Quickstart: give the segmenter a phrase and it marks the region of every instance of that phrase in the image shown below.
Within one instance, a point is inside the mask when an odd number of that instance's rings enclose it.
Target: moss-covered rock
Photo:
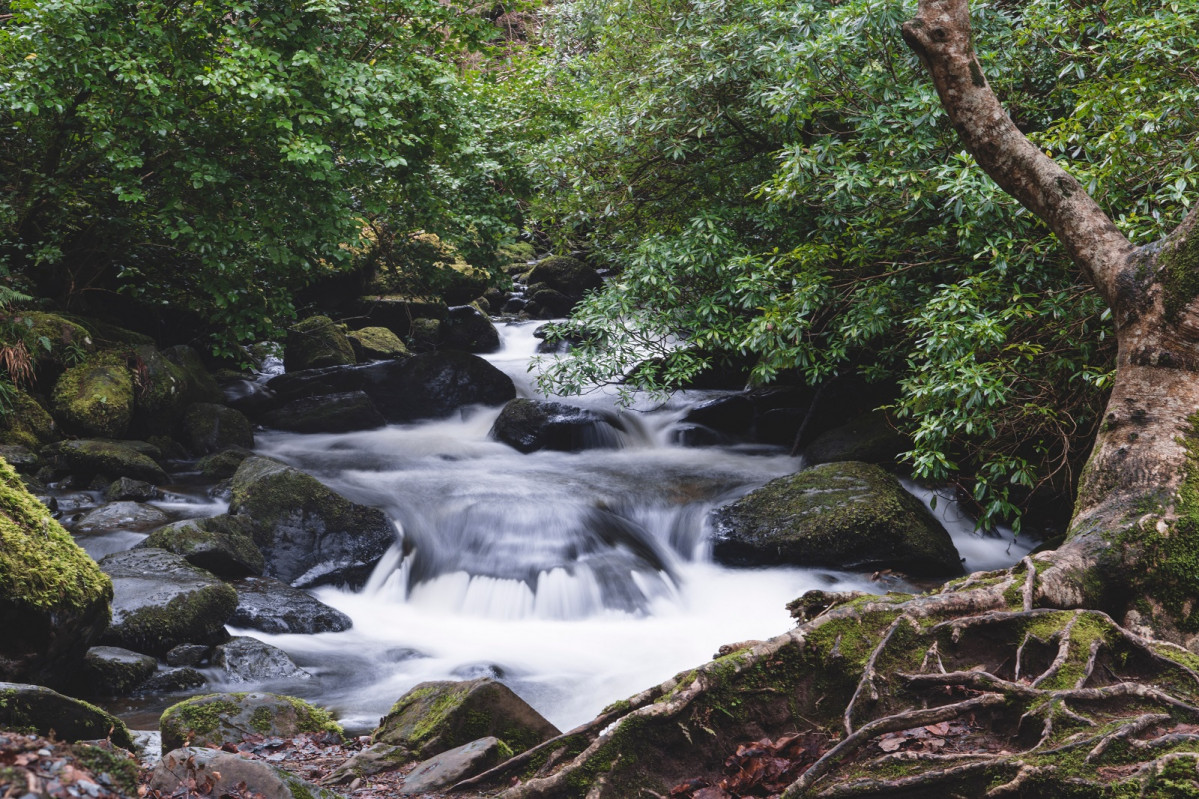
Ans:
[[[116,745],[133,750],[134,745],[126,725],[120,719],[88,703],[62,695],[42,686],[5,682],[0,682],[0,729],[13,730],[27,730],[48,736],[52,731],[57,739],[68,741],[90,740],[110,738]]]
[[[434,351],[441,345],[444,329],[443,320],[433,319],[414,319],[411,324],[409,338],[413,352],[423,353]]]
[[[19,473],[25,475],[32,475],[36,473],[41,465],[41,459],[35,452],[26,447],[20,445],[0,444],[0,457],[6,461]]]
[[[109,484],[105,491],[105,499],[109,502],[131,501],[140,502],[146,502],[161,498],[162,493],[159,489],[149,482],[126,477],[122,477]]]
[[[196,454],[205,455],[233,447],[249,449],[254,446],[253,428],[247,417],[241,412],[221,404],[209,403],[197,403],[190,406],[186,411],[183,422],[183,442]]]
[[[133,378],[123,357],[112,351],[91,356],[86,362],[65,371],[54,385],[51,402],[53,415],[67,432],[79,435],[113,438],[121,438],[127,432],[133,416],[134,398]]]
[[[902,489],[897,480],[875,465],[853,462],[820,465],[771,482],[739,500],[716,510],[712,517],[716,531],[714,554],[719,560],[736,565],[789,564],[859,570],[892,569],[915,576],[946,576],[962,573],[961,561],[946,531],[919,501]]]
[[[0,444],[23,446],[35,450],[47,443],[55,441],[59,438],[57,425],[49,413],[29,394],[18,388],[12,388],[10,400],[12,407],[11,411],[0,414]]]
[[[395,527],[380,510],[354,503],[326,487],[310,475],[271,459],[253,456],[244,461],[233,478],[230,513],[246,516],[253,521],[254,540],[265,557],[265,574],[298,587],[307,587],[332,582],[360,583],[365,580],[374,566],[395,541]]]
[[[138,388],[135,398],[134,416],[131,423],[130,434],[142,437],[154,435],[171,435],[179,424],[188,405],[204,399],[204,392],[196,389],[192,382],[187,369],[175,363],[151,345],[142,345],[133,351],[132,359],[135,381]]]
[[[148,679],[157,670],[157,661],[153,657],[122,648],[100,646],[89,649],[85,657],[79,689],[85,696],[124,696]]]
[[[329,712],[297,698],[269,693],[222,693],[193,697],[168,708],[160,717],[163,751],[169,751],[190,742],[197,746],[220,746],[226,743],[239,743],[246,734],[289,737],[302,733],[330,733],[340,736],[344,734]]]
[[[525,283],[531,287],[541,284],[568,297],[572,301],[578,301],[586,292],[599,288],[603,283],[596,270],[580,260],[566,256],[551,256],[535,264],[524,276]]]
[[[236,608],[237,597],[234,589],[211,574],[188,563],[180,556],[156,548],[141,548],[109,555],[100,561],[100,568],[112,579],[114,595],[112,623],[100,639],[102,643],[160,656],[181,643],[216,643],[227,638],[224,625]]]
[[[446,304],[438,299],[413,297],[405,294],[395,294],[386,292],[361,299],[350,306],[350,312],[366,321],[367,325],[385,327],[401,338],[410,337],[413,321],[420,319],[431,319],[438,322],[445,317],[447,310]]]
[[[211,480],[219,480],[230,477],[234,474],[242,462],[253,454],[252,450],[244,447],[229,447],[200,459],[197,463],[197,467],[204,477]]]
[[[511,244],[503,245],[497,249],[497,254],[504,260],[515,263],[527,263],[532,261],[536,256],[536,252],[534,247],[531,243],[525,242],[515,242]]]
[[[75,321],[57,314],[33,311],[23,311],[12,318],[32,357],[37,385],[51,386],[64,370],[81,362],[96,350],[96,344],[90,332]]]
[[[214,517],[185,520],[166,525],[153,532],[141,545],[165,550],[181,556],[191,564],[223,578],[233,578],[261,574],[264,567],[263,555],[253,542],[253,523],[248,517],[222,515]]]
[[[111,480],[125,476],[159,485],[168,481],[168,475],[154,459],[159,450],[151,445],[139,446],[137,442],[84,439],[56,443],[42,449],[41,456],[59,472],[73,474],[88,482],[100,475]]]
[[[30,494],[8,464],[0,460],[0,631],[0,678],[11,680],[36,680],[58,685],[79,663],[93,639],[107,627],[113,590],[110,580],[41,504]]]
[[[186,381],[184,392],[185,406],[197,402],[221,402],[222,393],[213,376],[205,366],[202,357],[194,348],[184,345],[176,345],[160,351],[163,356],[182,371]]]
[[[351,331],[347,335],[359,362],[364,362],[372,360],[402,358],[411,355],[404,343],[396,334],[386,327],[374,326]]]
[[[413,760],[424,760],[436,754],[488,736],[499,738],[514,752],[519,753],[559,734],[557,729],[503,684],[484,678],[465,682],[440,681],[420,683],[397,701],[372,735],[372,743],[384,743],[401,747],[410,752]]]
[[[284,353],[284,364],[287,372],[331,366],[352,364],[358,362],[343,325],[336,325],[328,316],[314,316],[305,319],[288,329]]]

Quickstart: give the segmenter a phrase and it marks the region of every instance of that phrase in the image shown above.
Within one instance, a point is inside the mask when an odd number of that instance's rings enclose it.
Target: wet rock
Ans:
[[[532,317],[542,319],[553,319],[568,316],[576,301],[559,291],[542,286],[530,287],[530,297],[524,311]]]
[[[748,433],[755,420],[756,410],[752,401],[742,394],[720,397],[699,403],[687,411],[682,420],[685,423],[697,424],[726,435],[739,436]]]
[[[110,484],[105,490],[105,499],[110,502],[120,502],[124,501],[145,502],[162,498],[162,492],[151,483],[127,477],[122,477]]]
[[[308,634],[345,631],[352,627],[352,621],[348,616],[322,603],[306,592],[289,586],[278,580],[260,577],[237,580],[232,584],[238,593],[238,606],[228,623],[233,626],[256,629],[273,634],[289,633]]]
[[[246,793],[266,799],[340,799],[337,794],[302,780],[290,773],[259,760],[251,760],[222,750],[190,747],[177,749],[166,754],[151,776],[148,788],[168,797],[182,791],[185,795],[234,796]]]
[[[236,591],[210,573],[192,566],[180,556],[156,548],[143,548],[108,555],[100,563],[100,568],[113,580],[112,622],[100,642],[160,656],[181,643],[215,643],[225,638],[224,624],[237,606]]]
[[[20,474],[32,474],[36,472],[41,462],[37,454],[26,447],[19,445],[0,445],[0,457],[9,463]]]
[[[802,455],[807,463],[813,465],[830,462],[857,461],[880,464],[894,463],[899,453],[911,448],[911,442],[894,428],[883,411],[875,411],[858,417],[847,423],[819,434],[810,444],[803,448]]]
[[[183,423],[183,440],[193,453],[203,455],[212,453],[232,447],[252,448],[254,444],[253,430],[248,418],[241,412],[223,405],[211,403],[198,403],[191,406],[186,412]]]
[[[253,541],[253,522],[247,517],[221,515],[215,517],[187,520],[169,524],[154,531],[141,545],[165,550],[181,556],[191,564],[225,579],[262,574],[265,564],[263,555]]]
[[[372,379],[364,388],[389,422],[401,422],[444,417],[473,404],[498,405],[515,398],[515,386],[507,375],[482,358],[467,353],[447,351],[418,355],[399,363],[397,369],[372,373]]]
[[[507,402],[490,431],[491,437],[524,453],[545,449],[570,452],[598,448],[616,448],[620,445],[617,432],[607,419],[592,411],[558,402],[518,398]]]
[[[474,353],[489,353],[497,351],[500,347],[500,337],[498,331],[486,313],[471,305],[462,305],[449,308],[442,326],[440,347]]]
[[[181,644],[170,649],[164,657],[169,666],[197,666],[204,665],[211,651],[211,646],[196,644]]]
[[[84,659],[83,678],[79,687],[89,696],[124,696],[151,676],[157,668],[157,661],[153,657],[118,647],[100,646],[89,649]]]
[[[579,260],[568,256],[551,256],[537,263],[526,274],[524,278],[526,284],[532,288],[539,283],[565,296],[573,303],[578,301],[589,291],[597,289],[602,285],[602,280],[596,270]]]
[[[372,743],[384,743],[402,747],[409,752],[413,760],[425,760],[435,755],[485,737],[494,736],[505,742],[516,754],[559,734],[557,729],[503,684],[487,678],[463,682],[427,682],[419,684],[397,701],[372,735]]]
[[[0,682],[0,729],[13,730],[32,730],[42,735],[48,735],[52,731],[58,740],[73,741],[111,738],[112,742],[121,747],[133,749],[133,741],[124,722],[112,715],[90,704],[68,697],[42,686],[5,682]]]
[[[0,679],[61,684],[73,676],[91,642],[107,627],[112,585],[99,568],[50,514],[49,510],[31,495],[10,465],[0,461],[0,631]]]
[[[193,668],[187,667],[176,667],[157,671],[135,688],[135,693],[139,695],[149,694],[170,693],[189,691],[200,688],[207,684],[207,680],[202,673]]]
[[[409,337],[414,320],[431,319],[438,322],[446,316],[446,305],[439,301],[414,299],[400,296],[383,295],[363,299],[351,305],[351,311],[354,316],[365,318],[369,325],[385,327],[401,338]]]
[[[231,477],[245,459],[253,454],[252,450],[244,447],[230,447],[202,458],[197,463],[197,467],[203,476],[211,480],[218,480]]]
[[[51,408],[54,417],[67,432],[83,436],[121,438],[128,430],[133,417],[134,395],[133,379],[123,358],[115,353],[101,353],[90,358],[85,362],[66,370],[55,383],[51,399]]]
[[[215,647],[212,656],[212,663],[223,670],[226,680],[232,682],[257,682],[282,679],[309,679],[311,675],[296,665],[284,651],[253,638],[245,637],[233,637],[229,642]]]
[[[361,583],[395,540],[395,527],[380,510],[351,502],[303,472],[270,459],[255,457],[245,460],[234,477],[230,513],[248,517],[254,524],[254,539],[265,558],[264,574],[298,587],[308,587],[331,582]]]
[[[945,576],[962,573],[961,561],[946,531],[919,501],[903,490],[896,479],[875,465],[852,462],[820,465],[771,482],[735,502],[716,509],[711,516],[716,531],[713,550],[715,558],[730,565],[811,565],[861,571],[891,569],[914,576]]]
[[[386,421],[367,394],[361,390],[296,399],[264,414],[261,420],[266,426],[294,432],[313,433],[333,433],[372,429],[384,426]]]
[[[139,531],[148,530],[168,522],[170,517],[163,511],[151,505],[135,502],[122,501],[108,503],[85,514],[73,527],[79,532],[92,533],[118,530]]]
[[[150,445],[138,446],[138,442],[84,439],[54,443],[41,450],[42,457],[58,472],[75,474],[86,481],[90,481],[97,476],[103,476],[111,480],[127,477],[156,484],[166,483],[170,479],[155,459],[160,450]]]
[[[407,358],[410,354],[406,345],[396,334],[386,327],[375,326],[362,328],[348,333],[348,337],[359,363],[374,360]]]
[[[411,351],[418,353],[426,353],[435,351],[442,345],[442,337],[445,331],[443,320],[433,319],[414,319],[412,323],[408,338],[411,343]]]
[[[247,735],[290,737],[303,733],[328,732],[339,736],[344,733],[329,713],[298,698],[265,692],[246,693],[216,693],[190,698],[167,709],[160,718],[159,726],[164,750],[176,749],[188,741],[198,746],[220,746],[227,743],[238,743]]]
[[[402,795],[417,795],[449,787],[462,780],[481,773],[510,758],[513,753],[504,742],[494,737],[486,737],[444,752],[422,762],[406,775],[400,790]]]
[[[314,316],[305,319],[288,329],[284,352],[284,363],[287,371],[293,371],[356,363],[356,359],[344,327],[336,324],[327,316]]]
[[[261,382],[244,378],[226,381],[222,386],[224,404],[253,417],[273,407],[277,404],[274,392]]]

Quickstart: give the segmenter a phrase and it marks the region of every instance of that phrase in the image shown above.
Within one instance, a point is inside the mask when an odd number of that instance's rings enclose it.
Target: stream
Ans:
[[[623,431],[612,448],[524,454],[487,437],[499,408],[475,408],[454,418],[345,434],[257,433],[257,450],[309,472],[354,501],[380,507],[396,522],[398,542],[360,591],[323,587],[312,592],[322,601],[353,618],[353,629],[339,633],[279,635],[230,628],[234,635],[251,635],[284,650],[314,678],[259,685],[214,683],[209,690],[270,690],[299,696],[330,709],[351,733],[369,732],[399,697],[420,681],[493,677],[504,682],[563,731],[592,718],[604,707],[710,659],[720,645],[778,635],[792,625],[784,604],[810,589],[880,591],[894,588],[855,574],[800,568],[731,569],[710,560],[706,519],[710,509],[800,467],[800,460],[761,446],[684,447],[673,444],[675,427],[688,408],[721,392],[686,392],[666,403],[618,409],[614,395],[600,391],[563,401],[621,415]],[[1019,560],[1037,542],[978,536],[952,503],[941,497],[934,505],[971,570],[1005,567]],[[535,397],[527,367],[538,346],[536,322],[501,326],[502,350],[486,358],[513,378],[520,396]],[[115,532],[83,544],[95,556],[131,546],[145,536]],[[224,504],[183,501],[156,503],[176,516],[223,513]],[[123,712],[135,726],[148,726],[148,708]],[[910,484],[909,488],[929,504],[933,493]]]

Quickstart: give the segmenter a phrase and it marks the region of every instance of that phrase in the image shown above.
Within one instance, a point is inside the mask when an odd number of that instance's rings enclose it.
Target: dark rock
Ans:
[[[287,371],[293,371],[357,363],[344,327],[336,324],[327,316],[313,316],[302,321],[288,329],[284,352],[284,363]]]
[[[730,396],[720,397],[700,403],[688,410],[682,421],[688,423],[697,424],[726,435],[737,436],[747,434],[755,420],[756,410],[753,402],[744,393]]]
[[[187,667],[177,667],[157,671],[135,688],[134,693],[141,695],[145,694],[174,693],[194,690],[202,687],[207,684],[207,680],[202,673],[193,668]]]
[[[176,749],[167,753],[151,775],[147,788],[161,796],[185,795],[224,796],[250,795],[264,799],[341,799],[338,795],[326,789],[304,781],[290,773],[260,760],[251,760],[225,751],[197,747]]]
[[[409,338],[413,352],[424,353],[436,351],[440,347],[445,329],[443,320],[425,319],[417,319],[412,322]]]
[[[160,718],[159,726],[164,751],[174,749],[189,741],[198,746],[220,746],[227,743],[240,743],[245,735],[292,737],[298,734],[327,732],[340,736],[343,732],[328,712],[297,698],[270,693],[255,692],[251,693],[219,693],[190,698],[167,709]]]
[[[26,447],[19,445],[0,445],[0,457],[9,463],[20,474],[34,474],[39,468],[41,461],[37,454]]]
[[[208,658],[212,647],[198,644],[181,644],[170,649],[164,657],[169,666],[196,666],[203,665]]]
[[[881,464],[893,463],[899,453],[911,448],[911,442],[894,428],[883,411],[875,411],[856,418],[846,424],[821,433],[803,449],[802,454],[808,464],[813,465],[829,462],[856,461]]]
[[[464,779],[477,775],[510,758],[513,753],[505,743],[494,737],[486,737],[438,754],[422,762],[406,775],[400,790],[401,795],[418,795],[449,787]]]
[[[224,404],[249,416],[253,417],[276,406],[277,402],[274,392],[263,383],[256,380],[241,378],[224,382],[222,388]]]
[[[201,458],[197,463],[197,467],[203,476],[211,480],[218,480],[231,477],[245,459],[253,454],[252,450],[242,447],[231,447]]]
[[[335,394],[327,394],[293,400],[280,408],[265,413],[262,417],[262,422],[269,427],[296,432],[311,433],[332,433],[371,429],[384,426],[386,421],[365,392],[361,390]]]
[[[225,638],[224,624],[236,608],[237,598],[234,589],[207,572],[193,566],[178,555],[154,548],[143,548],[108,555],[100,563],[100,568],[112,578],[114,591],[111,624],[100,642],[160,656],[181,643],[214,643]]]
[[[758,419],[755,431],[755,439],[762,443],[792,448],[806,415],[806,411],[798,408],[777,408],[763,411]]]
[[[473,353],[489,353],[497,351],[500,347],[500,337],[497,329],[486,314],[472,305],[449,307],[446,318],[442,323],[441,346],[448,349],[455,349]]]
[[[254,440],[252,427],[246,416],[241,412],[223,405],[211,403],[197,403],[188,408],[183,421],[184,441],[193,453],[205,455],[232,447],[253,448]]]
[[[215,647],[212,656],[212,664],[223,670],[227,682],[257,682],[282,679],[308,679],[312,675],[297,666],[283,650],[253,638],[234,637],[227,643]]]
[[[55,384],[51,400],[53,416],[67,432],[83,436],[121,438],[128,430],[133,417],[134,397],[133,379],[123,358],[114,353],[103,353],[94,356],[83,363],[66,370]]]
[[[247,517],[221,515],[215,517],[192,519],[169,524],[153,532],[140,546],[162,549],[181,556],[191,564],[226,579],[262,574],[265,564],[263,555],[253,541],[253,522]]]
[[[175,360],[151,346],[143,345],[134,350],[132,367],[136,371],[138,388],[134,400],[134,413],[129,432],[135,436],[172,435],[187,409],[192,403],[210,401],[214,398],[212,378],[207,373],[194,350],[187,356],[184,350],[174,350]]]
[[[125,696],[157,670],[157,660],[150,656],[117,647],[100,646],[89,649],[84,659],[83,678],[78,687],[89,696]]]
[[[86,439],[60,442],[43,447],[41,454],[58,472],[74,474],[89,482],[97,476],[103,476],[111,480],[125,476],[159,485],[168,481],[167,474],[148,452],[158,453],[157,448],[143,449],[135,446],[135,442]]]
[[[508,401],[489,433],[493,438],[524,453],[545,449],[564,451],[578,451],[587,449],[619,447],[619,436],[609,421],[593,411],[557,402],[519,398]]]
[[[717,446],[726,442],[726,437],[709,428],[695,424],[679,424],[674,427],[673,434],[675,442],[680,446],[697,448]]]
[[[361,583],[395,540],[395,527],[380,510],[357,504],[334,492],[309,475],[273,460],[254,456],[245,460],[234,476],[230,513],[248,516],[254,522],[254,539],[265,558],[264,574],[299,587],[309,587],[332,582]]]
[[[410,354],[405,344],[396,334],[386,327],[366,327],[348,333],[348,337],[359,363],[374,360],[407,358]]]
[[[52,731],[58,740],[73,741],[109,738],[118,746],[133,750],[134,745],[126,725],[120,719],[87,703],[65,696],[45,687],[18,683],[0,682],[0,730],[32,730],[42,735],[49,735]]]
[[[947,533],[921,502],[902,489],[897,480],[875,465],[850,462],[821,465],[771,482],[735,502],[714,510],[712,518],[716,532],[713,553],[718,560],[734,565],[782,565],[820,566],[861,571],[891,569],[914,576],[945,576],[962,573],[961,561]]]
[[[109,503],[90,511],[73,526],[76,531],[84,533],[95,533],[115,530],[142,531],[157,527],[169,521],[169,515],[154,506],[135,502],[122,501]]]
[[[530,316],[541,319],[553,319],[568,316],[576,301],[561,292],[542,286],[530,288],[530,298],[525,310]]]
[[[131,501],[138,502],[144,502],[162,498],[162,492],[152,484],[145,481],[136,480],[128,477],[122,477],[110,484],[105,490],[106,501],[113,502]]]
[[[196,402],[219,403],[222,398],[222,393],[214,378],[205,367],[200,355],[194,348],[184,345],[177,345],[162,350],[162,355],[183,371],[186,382],[184,408]]]
[[[344,631],[352,628],[352,621],[348,616],[322,603],[305,591],[292,588],[279,580],[258,577],[238,580],[232,584],[238,593],[238,608],[228,622],[232,626],[257,629],[272,634],[290,633],[307,634]]]
[[[525,310],[528,303],[527,299],[517,296],[512,296],[507,299],[501,307],[501,313],[506,314],[518,314]]]
[[[381,326],[390,330],[399,337],[404,338],[408,337],[412,330],[412,324],[415,320],[430,319],[438,322],[446,316],[446,305],[440,302],[390,296],[380,296],[360,300],[351,306],[351,313],[365,322],[364,326]]]
[[[540,283],[576,302],[587,292],[602,287],[602,280],[595,270],[580,260],[566,256],[551,256],[537,263],[525,274],[524,282],[531,287]]]
[[[560,734],[557,729],[503,684],[487,678],[463,682],[422,682],[398,700],[372,735],[372,743],[384,743],[402,747],[410,753],[413,760],[425,760],[435,755],[485,737],[494,736],[505,742],[516,754]]]

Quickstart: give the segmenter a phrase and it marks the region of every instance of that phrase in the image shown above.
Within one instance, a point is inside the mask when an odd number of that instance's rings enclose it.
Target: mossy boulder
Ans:
[[[490,353],[500,350],[500,339],[498,331],[487,314],[474,305],[462,305],[449,308],[442,325],[440,347],[475,353]]]
[[[586,292],[599,288],[602,284],[602,280],[596,270],[580,260],[567,256],[551,256],[538,262],[524,276],[524,282],[532,289],[539,284],[558,292],[575,302],[581,299]]]
[[[438,299],[413,297],[405,295],[382,292],[377,295],[362,299],[351,305],[350,310],[354,315],[366,321],[364,326],[378,326],[385,327],[402,339],[410,336],[414,321],[424,319],[438,322],[445,317],[447,310],[446,304]]]
[[[246,516],[253,522],[254,541],[265,557],[265,576],[275,577],[296,587],[309,587],[332,582],[361,584],[395,540],[395,527],[381,510],[354,503],[325,486],[313,477],[277,461],[260,457],[245,459],[233,477],[230,513]]]
[[[0,680],[29,680],[58,685],[72,674],[93,640],[108,626],[113,587],[108,577],[31,494],[8,464],[0,460],[0,631]]]
[[[147,787],[156,796],[251,796],[263,799],[341,799],[339,795],[325,788],[307,782],[289,772],[260,760],[253,760],[217,749],[186,747],[167,752],[152,773]]]
[[[441,344],[445,328],[442,320],[436,319],[414,319],[411,324],[411,328],[408,336],[413,352],[424,353],[435,351]]]
[[[213,517],[186,520],[168,524],[154,531],[140,546],[162,549],[181,556],[189,563],[223,578],[234,578],[261,574],[264,568],[264,557],[253,541],[253,523],[248,517],[221,515]]]
[[[532,261],[536,256],[536,252],[534,247],[531,243],[525,242],[516,242],[500,246],[496,251],[502,260],[514,263],[527,263]]]
[[[266,426],[294,432],[313,433],[332,433],[371,429],[384,426],[387,422],[367,394],[361,390],[299,398],[291,401],[280,407],[263,414],[261,421]]]
[[[309,634],[346,631],[352,627],[352,620],[343,613],[319,601],[306,591],[293,588],[275,578],[249,577],[232,582],[238,594],[238,607],[228,624],[237,627],[250,628],[273,634],[291,633],[296,634]]]
[[[52,731],[57,739],[67,741],[92,740],[110,738],[115,745],[128,749],[134,749],[134,743],[125,724],[118,718],[86,702],[65,696],[43,686],[6,682],[0,682],[0,729],[23,731],[27,730],[43,735],[49,735]]]
[[[198,402],[221,402],[222,393],[214,377],[207,369],[199,352],[186,345],[176,345],[160,351],[163,356],[182,371],[185,382],[184,396],[186,405]]]
[[[891,569],[915,576],[943,577],[962,573],[962,564],[947,532],[921,502],[904,490],[895,478],[877,466],[854,461],[821,465],[770,482],[738,500],[713,511],[712,518],[715,534],[713,553],[718,560],[733,565],[782,565],[820,566],[859,571]]]
[[[85,656],[79,688],[86,696],[125,696],[149,678],[157,669],[157,661],[153,657],[118,647],[99,646],[90,648]]]
[[[442,681],[420,683],[398,700],[372,735],[372,743],[383,743],[401,747],[411,754],[411,760],[425,760],[437,754],[492,735],[502,741],[516,754],[560,734],[554,726],[503,684],[487,678],[462,682]]]
[[[596,448],[614,448],[619,446],[619,435],[610,422],[601,415],[583,408],[552,401],[518,398],[507,402],[489,433],[491,437],[524,453],[545,449],[571,452]]]
[[[237,598],[235,590],[208,572],[194,567],[179,555],[155,548],[140,548],[108,555],[100,561],[100,568],[112,579],[114,592],[112,623],[100,639],[101,643],[160,656],[181,643],[216,643],[225,639],[224,625],[236,608]]]
[[[344,327],[336,324],[328,316],[314,316],[305,319],[288,329],[284,352],[284,364],[287,371],[293,371],[356,363],[356,358]]]
[[[122,477],[127,477],[161,485],[169,480],[167,474],[153,458],[159,451],[150,445],[140,446],[135,442],[92,439],[59,442],[41,449],[41,456],[59,472],[73,474],[87,482],[99,476],[112,480]]]
[[[164,752],[175,749],[190,741],[195,746],[220,746],[226,743],[238,744],[246,734],[287,737],[303,733],[331,733],[340,737],[345,733],[328,712],[298,698],[270,693],[220,693],[193,697],[168,708],[161,716],[159,725]]]
[[[391,359],[408,357],[410,354],[406,345],[396,334],[386,327],[373,326],[351,331],[347,334],[358,361],[363,362],[374,360]]]
[[[33,311],[23,311],[13,316],[12,320],[32,357],[36,379],[39,385],[51,385],[65,369],[82,361],[96,351],[96,343],[90,332],[76,321],[57,314]]]
[[[205,478],[212,480],[218,480],[230,477],[234,474],[242,462],[253,454],[252,449],[236,446],[223,449],[218,452],[203,457],[197,463],[197,468]]]
[[[162,492],[152,484],[148,482],[127,477],[122,477],[109,484],[104,493],[105,499],[110,502],[128,501],[145,502],[162,498]]]
[[[7,461],[19,474],[30,475],[36,474],[41,464],[41,459],[35,452],[26,447],[20,445],[0,444],[0,457]]]
[[[86,362],[66,370],[55,383],[51,400],[53,415],[65,431],[82,436],[121,438],[128,430],[133,417],[134,403],[134,382],[125,359],[112,351],[91,356]]]
[[[176,363],[151,345],[143,345],[135,348],[132,360],[138,389],[135,398],[134,415],[129,434],[141,437],[173,434],[181,421],[187,407],[194,403],[212,399],[212,395],[202,386],[198,386],[188,369]]]
[[[11,391],[11,410],[0,414],[0,444],[23,446],[35,451],[44,444],[60,439],[57,425],[51,415],[30,395],[21,389],[14,387]]]
[[[190,406],[185,414],[183,422],[183,440],[193,453],[204,455],[232,447],[252,448],[254,444],[253,428],[247,417],[241,412],[223,405],[214,403],[197,403]]]

